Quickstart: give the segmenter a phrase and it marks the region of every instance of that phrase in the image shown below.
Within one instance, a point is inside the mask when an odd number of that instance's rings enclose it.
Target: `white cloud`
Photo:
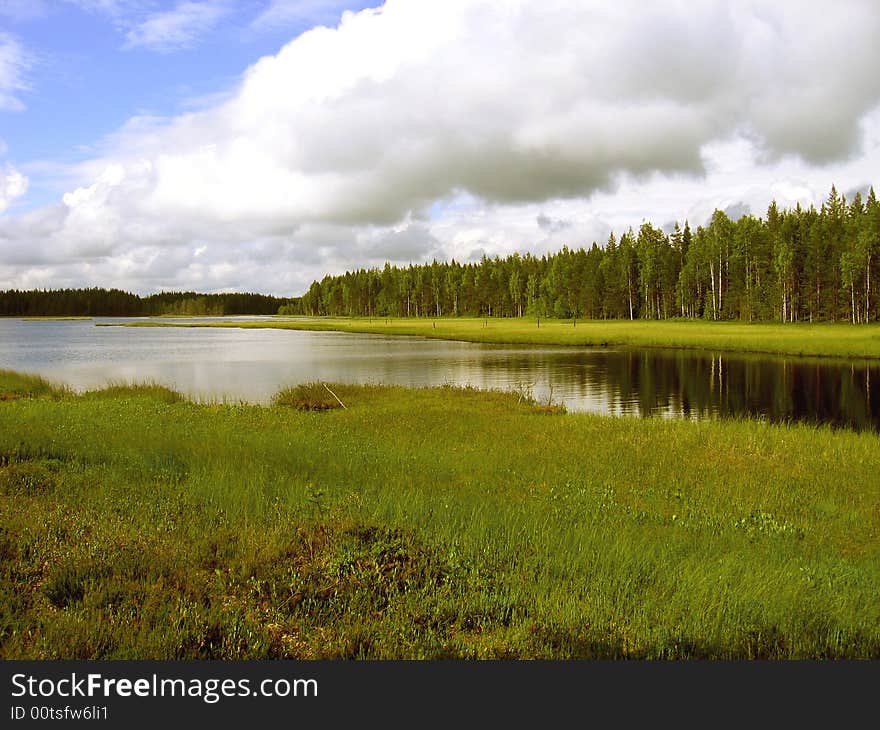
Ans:
[[[124,47],[128,49],[143,48],[165,53],[191,47],[199,39],[210,32],[229,11],[227,3],[214,1],[196,2],[188,1],[177,4],[173,9],[151,14],[128,30]]]
[[[25,75],[30,65],[28,57],[24,49],[18,41],[10,35],[0,31],[0,111],[19,111],[25,108],[19,97],[20,92],[28,90],[28,86],[25,79]]]
[[[831,19],[820,3],[634,2],[447,0],[390,0],[382,9],[344,14],[338,28],[314,28],[245,71],[238,89],[220,104],[171,119],[137,118],[97,146],[101,153],[80,169],[83,181],[64,196],[64,203],[0,225],[0,249],[30,241],[28,257],[44,256],[39,269],[17,269],[28,276],[59,277],[67,260],[69,276],[106,276],[105,285],[135,281],[139,291],[155,285],[299,291],[315,276],[359,265],[454,255],[458,258],[604,241],[610,228],[687,218],[694,224],[715,206],[761,211],[772,193],[824,195],[832,180],[843,189],[871,181],[880,161],[880,75],[872,72],[880,63],[880,17],[871,1],[847,0]]]
[[[28,186],[28,179],[13,167],[7,164],[4,169],[0,169],[0,215],[4,212],[15,199],[20,197],[26,193]]]

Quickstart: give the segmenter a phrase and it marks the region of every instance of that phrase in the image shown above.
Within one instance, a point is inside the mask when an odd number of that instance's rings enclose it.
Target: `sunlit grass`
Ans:
[[[784,324],[724,322],[625,320],[549,320],[534,318],[501,319],[447,318],[400,319],[386,318],[329,318],[290,320],[280,319],[246,322],[203,322],[186,324],[149,321],[131,322],[127,326],[234,327],[250,329],[267,328],[404,335],[487,343],[587,346],[678,348],[825,357],[880,358],[880,324],[862,325],[838,324]]]
[[[0,369],[0,401],[13,400],[24,397],[41,398],[60,398],[70,395],[71,391],[66,386],[53,383],[42,376],[30,374],[23,374],[8,370]]]
[[[746,421],[690,422],[547,413],[514,394],[451,388],[424,389],[326,384],[347,408],[301,411],[298,404],[328,394],[321,383],[268,407],[190,403],[156,388],[120,388],[54,400],[27,396],[26,377],[2,372],[0,391],[17,382],[21,397],[0,404],[0,655],[7,658],[532,657],[772,657],[880,657],[880,480],[875,469],[880,440],[876,434]]]
[[[111,381],[103,387],[83,393],[83,397],[91,399],[112,398],[151,398],[166,403],[176,403],[185,399],[184,395],[178,391],[154,381],[132,383],[121,381]]]

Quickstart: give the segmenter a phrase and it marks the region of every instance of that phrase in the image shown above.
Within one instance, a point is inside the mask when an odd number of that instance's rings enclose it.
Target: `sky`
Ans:
[[[143,294],[161,290],[256,291],[284,296],[303,294],[312,280],[354,268],[523,253],[592,245],[646,221],[669,230],[676,221],[700,226],[718,208],[732,215],[762,215],[773,198],[782,206],[821,205],[833,184],[849,198],[880,181],[880,7],[875,0],[844,0],[833,5],[809,0],[658,0],[649,4],[635,0],[388,0],[383,4],[333,0],[0,0],[0,288],[116,287]]]

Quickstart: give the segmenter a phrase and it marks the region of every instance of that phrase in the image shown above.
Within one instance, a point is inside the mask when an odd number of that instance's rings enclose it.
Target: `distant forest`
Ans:
[[[668,233],[648,223],[585,249],[564,247],[559,252],[538,257],[529,254],[490,258],[474,263],[444,262],[357,270],[315,281],[302,297],[282,298],[252,293],[202,294],[191,292],[165,292],[143,297],[115,289],[13,290],[0,292],[0,316],[118,316],[271,314],[300,315],[427,317],[452,316],[510,317],[527,315],[566,318],[666,319],[675,317],[752,321],[848,321],[859,323],[880,320],[880,301],[875,292],[880,274],[880,207],[872,187],[866,200],[857,192],[850,203],[833,188],[821,207],[782,209],[772,202],[764,218],[747,215],[735,220],[717,209],[707,224],[692,230],[687,222]]]
[[[850,203],[833,188],[819,211],[815,207],[780,210],[774,201],[763,218],[746,215],[735,221],[717,209],[706,226],[692,230],[686,221],[668,234],[649,223],[608,240],[603,248],[595,243],[588,249],[564,247],[560,252],[540,257],[514,254],[504,259],[484,257],[479,263],[440,263],[362,270],[316,280],[305,295],[280,309],[283,314],[386,316],[539,316],[595,318],[661,319],[674,317],[753,321],[876,321],[880,316],[880,306],[875,291],[880,270],[880,208],[872,187],[866,201],[858,192]]]
[[[289,304],[291,300],[261,294],[245,293],[203,294],[192,292],[164,292],[144,297],[116,289],[89,288],[85,289],[42,290],[20,291],[16,290],[0,291],[0,316],[103,316],[220,315],[274,314],[283,306]]]

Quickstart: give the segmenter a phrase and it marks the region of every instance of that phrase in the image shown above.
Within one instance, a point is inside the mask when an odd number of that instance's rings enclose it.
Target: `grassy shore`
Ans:
[[[295,320],[279,319],[248,322],[218,322],[182,323],[147,321],[130,322],[123,326],[163,326],[263,328],[328,331],[417,336],[432,338],[488,343],[549,345],[678,348],[804,356],[859,358],[880,358],[880,324],[854,326],[847,324],[752,324],[729,322],[622,320],[607,321],[581,320],[439,318],[435,319],[347,318],[323,318]]]
[[[880,478],[875,470],[880,438],[874,434],[748,422],[691,422],[600,417],[549,411],[512,395],[468,390],[318,385],[283,391],[271,406],[193,404],[162,386],[127,387],[76,395],[35,378],[0,371],[0,474],[0,658],[527,658],[880,658]]]

